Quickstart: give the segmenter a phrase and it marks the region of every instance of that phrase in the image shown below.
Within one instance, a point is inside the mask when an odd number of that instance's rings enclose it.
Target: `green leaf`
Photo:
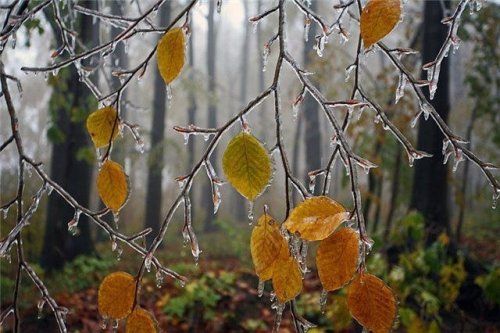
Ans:
[[[249,200],[253,201],[256,197],[260,195],[271,180],[272,170],[272,166],[270,157],[267,151],[261,143],[252,135],[245,132],[242,132],[232,139],[225,150],[223,158],[223,170],[226,177],[230,184],[242,195]]]

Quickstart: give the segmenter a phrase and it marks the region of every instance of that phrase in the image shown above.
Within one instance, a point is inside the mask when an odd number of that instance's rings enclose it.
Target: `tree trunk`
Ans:
[[[196,111],[197,113],[196,95],[193,87],[189,89],[188,96],[188,123],[191,124],[196,124]],[[189,78],[192,84],[195,82],[194,71],[194,54],[193,39],[194,29],[191,29],[191,35],[189,41],[189,53],[188,57],[190,72]],[[194,166],[195,160],[195,154],[196,148],[195,144],[196,140],[189,140],[188,145],[188,169],[190,170]],[[190,191],[190,197],[193,204],[192,208],[191,217],[194,222],[196,213],[197,204],[196,206],[197,200],[194,200],[195,196],[195,185],[193,185]]]
[[[417,149],[425,151],[434,156],[430,158],[426,158],[415,161],[415,168],[413,188],[410,208],[420,211],[424,217],[426,222],[427,242],[433,242],[441,232],[450,232],[449,222],[448,201],[447,166],[442,164],[442,149],[443,135],[433,120],[426,121],[421,117],[419,123]],[[434,60],[447,34],[448,27],[442,24],[443,12],[440,1],[425,1],[424,6],[423,45],[422,59],[424,64]],[[447,121],[450,106],[449,97],[449,67],[448,58],[442,62],[437,92],[431,103],[443,119]],[[446,8],[450,8],[450,1],[444,1]],[[426,72],[422,72],[422,76],[426,79]],[[426,96],[429,96],[426,90]]]
[[[455,237],[456,243],[459,244],[461,240],[463,223],[464,219],[466,203],[466,194],[468,182],[468,174],[470,163],[469,159],[465,159],[464,164],[464,168],[460,190],[459,214],[458,221],[456,228]],[[467,148],[470,149],[472,133],[474,125],[477,115],[477,108],[473,108],[472,111],[467,128],[465,140],[467,141]]]
[[[383,240],[385,244],[389,236],[392,225],[393,218],[396,207],[396,203],[397,197],[399,193],[400,177],[401,166],[402,156],[402,151],[401,147],[397,146],[397,151],[391,188],[391,195],[387,219],[383,235]]]
[[[88,208],[93,165],[88,161],[79,157],[83,150],[89,148],[91,144],[84,123],[89,110],[96,108],[89,101],[94,100],[88,88],[80,82],[78,74],[72,66],[60,71],[59,75],[52,80],[55,87],[50,103],[49,110],[52,117],[53,125],[48,134],[53,144],[50,172],[51,178],[65,189],[83,206]],[[48,201],[44,240],[40,262],[42,266],[49,271],[62,268],[65,263],[79,255],[91,253],[94,249],[88,219],[84,214],[80,215],[78,225],[79,233],[75,236],[69,235],[67,224],[75,215],[75,209],[58,195],[51,195]],[[93,27],[91,17],[83,15],[77,24],[81,40],[86,46],[91,44],[95,31]],[[79,3],[88,8],[93,8],[96,4],[90,0]],[[53,26],[54,33],[58,34],[58,28]]]
[[[305,176],[307,184],[309,180],[307,173],[321,168],[321,134],[318,128],[320,128],[318,106],[316,101],[310,94],[306,94],[305,98],[304,98],[302,111],[304,116],[303,120],[305,121],[304,132],[304,137],[306,165],[306,172]],[[303,51],[304,67],[307,68],[312,63],[314,54],[313,48],[316,42],[315,36],[317,31],[316,24],[311,22],[308,41],[305,42]],[[318,0],[312,0],[310,7],[312,11],[317,11],[318,4]],[[316,186],[313,194],[318,195],[322,192],[320,186]]]
[[[215,99],[216,67],[216,37],[214,20],[216,1],[209,1],[208,25],[207,38],[207,63],[208,85],[209,98],[208,103],[208,127],[212,128],[217,126],[217,112]],[[204,230],[207,231],[212,231],[215,229],[213,213],[213,205],[212,200],[208,199],[204,200],[206,205],[205,209]],[[204,198],[211,198],[211,186],[210,181],[207,181],[203,194]],[[216,172],[217,172],[217,151],[215,148],[212,154],[210,160]]]
[[[151,147],[148,160],[149,168],[147,183],[147,190],[145,206],[146,212],[145,227],[149,227],[153,230],[146,238],[148,246],[152,242],[159,230],[160,224],[162,201],[162,172],[164,165],[164,151],[163,147],[164,143],[165,120],[167,109],[167,96],[165,83],[157,70],[155,71],[154,78],[154,87],[153,114],[151,126]],[[167,26],[170,21],[170,2],[166,1],[161,7],[159,11],[159,26]]]
[[[242,46],[241,63],[240,74],[241,72],[240,91],[240,102],[242,107],[246,106],[247,100],[248,72],[249,58],[249,51],[250,33],[249,24],[245,24],[244,33],[244,38]],[[244,198],[240,195],[235,195],[235,214],[237,221],[244,221],[246,217],[245,210],[246,203]],[[248,2],[244,1],[245,14],[244,17],[249,17],[249,6]]]

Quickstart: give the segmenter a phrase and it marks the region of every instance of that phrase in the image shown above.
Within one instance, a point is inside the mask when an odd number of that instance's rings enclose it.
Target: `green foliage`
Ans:
[[[198,303],[203,311],[203,320],[214,320],[217,306],[222,297],[232,294],[235,290],[233,286],[237,276],[231,272],[222,271],[217,274],[213,272],[209,272],[205,274],[197,280],[190,281],[182,291],[181,295],[168,299],[163,309],[166,314],[180,318],[184,317],[192,311],[197,311],[196,306]]]
[[[224,244],[224,249],[222,249],[227,255],[234,256],[241,258],[242,262],[250,262],[249,250],[250,238],[251,232],[245,232],[239,228],[240,224],[237,222],[224,219],[217,219],[215,222],[216,226],[222,231],[222,236],[224,240],[218,244]],[[214,243],[210,246],[213,247]]]
[[[487,274],[477,277],[475,281],[483,290],[486,296],[490,301],[500,305],[500,267],[496,267]]]
[[[111,255],[104,257],[89,256],[83,255],[77,257],[72,261],[66,264],[61,272],[57,274],[56,280],[49,282],[54,285],[52,290],[64,290],[70,293],[88,288],[95,287],[113,268],[116,264],[116,257]]]

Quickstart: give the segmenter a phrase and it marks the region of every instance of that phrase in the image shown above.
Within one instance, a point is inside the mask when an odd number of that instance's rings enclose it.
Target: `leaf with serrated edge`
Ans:
[[[174,80],[175,80],[182,70],[185,62],[185,37],[182,28],[172,28],[161,38],[158,44],[157,57],[157,61],[159,72],[166,84],[170,84]]]
[[[321,240],[326,238],[342,224],[346,219],[348,214],[342,205],[328,197],[324,196],[319,196],[306,199],[295,208],[290,215],[284,225],[290,232],[296,234],[305,240],[312,241]]]
[[[125,272],[113,272],[104,278],[98,290],[98,309],[100,314],[104,317],[115,319],[120,319],[124,318],[130,314],[134,303],[136,283],[135,278],[131,275]]]
[[[223,169],[225,176],[231,185],[242,195],[252,202],[259,194],[261,194],[270,181],[272,172],[272,166],[270,157],[267,151],[261,143],[252,135],[245,132],[241,132],[229,142],[223,156]]]
[[[349,228],[342,228],[327,238],[321,241],[318,247],[316,259],[318,274],[324,290],[329,291],[337,290],[341,288],[352,279],[358,265],[359,249],[359,237],[356,232]]]
[[[128,197],[129,192],[128,185],[128,179],[120,164],[119,164],[108,159],[103,165],[97,177],[97,189],[100,197],[104,204],[114,212],[118,212],[125,203]]]
[[[280,303],[284,304],[299,295],[302,289],[302,275],[298,264],[294,257],[289,255],[288,247],[284,248],[282,246],[279,256],[275,263],[273,272],[272,281],[273,289]]]
[[[359,273],[353,280],[349,286],[347,293],[347,301],[350,313],[362,326],[375,333],[384,333],[390,331],[396,318],[397,310],[396,298],[392,290],[381,280],[375,276],[367,273]]]
[[[127,320],[126,333],[157,333],[157,326],[152,313],[141,308],[137,307],[128,317]]]
[[[281,234],[279,228],[279,224],[268,214],[264,214],[259,219],[252,232],[251,239],[251,252],[252,260],[254,264],[256,273],[261,281],[265,281],[272,278],[275,261],[276,261],[282,247],[287,248],[287,242]]]
[[[115,139],[118,134],[118,129],[119,121],[117,117],[117,112],[114,107],[109,106],[100,109],[90,114],[87,119],[86,124],[87,129],[90,136],[96,148],[98,148],[106,146]]]
[[[362,11],[360,21],[360,32],[364,43],[364,47],[368,48],[379,41],[391,32],[399,21],[401,16],[401,4],[400,0],[369,0]]]

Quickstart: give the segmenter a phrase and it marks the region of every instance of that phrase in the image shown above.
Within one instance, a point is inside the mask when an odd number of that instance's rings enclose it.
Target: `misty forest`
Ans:
[[[0,0],[0,332],[117,332],[140,333],[165,332],[500,332],[500,214],[496,206],[500,196],[499,167],[500,137],[500,0]]]

